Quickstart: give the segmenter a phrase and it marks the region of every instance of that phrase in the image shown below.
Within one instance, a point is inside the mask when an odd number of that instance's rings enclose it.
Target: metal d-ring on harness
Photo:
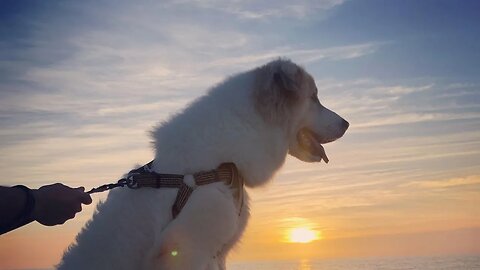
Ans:
[[[189,197],[197,186],[205,185],[217,182],[222,182],[229,186],[236,201],[240,215],[243,203],[243,198],[244,180],[233,163],[223,163],[217,169],[205,172],[199,172],[192,175],[166,174],[160,174],[152,171],[153,160],[147,164],[137,169],[132,170],[123,178],[116,183],[106,184],[90,190],[87,193],[91,194],[105,191],[119,187],[127,187],[131,189],[136,189],[145,187],[156,188],[178,188],[176,199],[172,207],[172,215],[174,219],[180,212],[187,202]]]

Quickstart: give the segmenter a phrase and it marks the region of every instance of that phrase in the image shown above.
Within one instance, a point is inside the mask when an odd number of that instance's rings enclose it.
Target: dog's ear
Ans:
[[[288,60],[276,60],[258,69],[256,72],[255,106],[257,110],[267,122],[276,123],[282,123],[288,120],[288,118],[295,106],[299,102],[301,95],[301,89],[304,78],[304,73],[303,69],[292,62]]]
[[[281,71],[276,71],[273,75],[272,87],[277,93],[280,98],[284,98],[286,102],[294,102],[298,97],[298,83],[295,79],[297,75],[292,76],[284,71],[280,70]]]

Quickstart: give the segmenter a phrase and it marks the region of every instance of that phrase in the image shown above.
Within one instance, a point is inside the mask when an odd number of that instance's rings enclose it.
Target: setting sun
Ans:
[[[296,243],[308,243],[319,239],[319,232],[305,227],[301,227],[297,228],[294,228],[290,231],[289,236],[289,242]]]

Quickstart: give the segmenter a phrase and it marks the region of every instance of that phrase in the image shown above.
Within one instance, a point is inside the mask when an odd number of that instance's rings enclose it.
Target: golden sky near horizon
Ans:
[[[33,188],[56,182],[89,188],[114,181],[136,164],[146,163],[152,159],[149,131],[157,124],[182,108],[227,76],[252,68],[280,56],[288,57],[304,66],[316,79],[320,101],[350,122],[350,128],[342,139],[324,146],[331,163],[307,164],[289,156],[285,165],[267,186],[250,190],[252,217],[241,243],[230,256],[231,261],[383,256],[480,254],[480,159],[480,89],[478,58],[478,35],[467,34],[479,21],[471,13],[476,9],[465,6],[428,8],[412,1],[391,1],[389,6],[378,8],[368,1],[303,1],[296,6],[282,0],[273,2],[211,1],[162,1],[158,3],[126,2],[86,4],[82,2],[42,2],[35,6],[2,2],[0,9],[5,27],[0,27],[0,157],[1,185],[25,184]],[[48,268],[58,262],[64,250],[93,212],[92,204],[64,226],[48,227],[32,224],[0,237],[0,269]],[[304,228],[300,232],[303,236],[292,236],[292,230]],[[94,204],[107,195],[94,195]]]

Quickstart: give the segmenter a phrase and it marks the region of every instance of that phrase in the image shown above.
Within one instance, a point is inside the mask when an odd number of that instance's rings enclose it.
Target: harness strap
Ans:
[[[91,190],[86,193],[102,192],[113,188],[127,186],[133,189],[146,187],[155,188],[178,188],[176,199],[172,207],[172,215],[175,219],[186,204],[190,196],[196,187],[217,182],[224,182],[231,190],[240,214],[242,209],[244,199],[243,194],[244,181],[233,163],[222,163],[217,169],[205,172],[200,172],[193,174],[194,185],[188,185],[185,181],[186,176],[175,174],[160,174],[152,171],[153,160],[147,164],[137,169],[131,170],[126,177],[121,179],[115,184],[107,184]]]
[[[172,214],[173,218],[176,218],[186,204],[188,200],[188,199],[193,192],[193,188],[192,188],[185,184],[183,184],[179,189],[174,203],[172,207]]]
[[[189,198],[193,192],[195,187],[187,185],[184,181],[185,175],[151,173],[154,171],[151,168],[153,162],[149,162],[143,170],[150,173],[142,173],[137,170],[132,174],[132,178],[137,184],[138,188],[144,187],[165,188],[179,188],[172,210],[172,216],[175,218],[181,211],[186,204]],[[243,203],[243,180],[238,173],[236,166],[232,163],[225,163],[220,165],[217,169],[205,172],[199,172],[192,175],[196,186],[200,186],[218,182],[223,182],[231,188],[234,196],[237,200],[236,204],[239,205],[239,209],[240,211]]]

